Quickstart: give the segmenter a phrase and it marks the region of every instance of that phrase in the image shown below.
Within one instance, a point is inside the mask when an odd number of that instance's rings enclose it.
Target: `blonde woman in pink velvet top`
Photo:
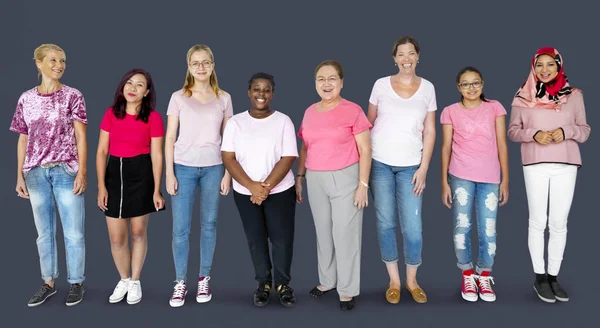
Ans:
[[[567,220],[573,198],[577,174],[582,162],[578,144],[587,141],[591,130],[586,121],[585,109],[582,91],[570,85],[564,72],[563,58],[555,48],[546,47],[538,50],[533,58],[529,77],[516,94],[513,101],[508,133],[509,138],[513,141],[521,143],[521,151],[529,213],[529,231],[528,244],[533,267],[536,277],[534,288],[539,298],[544,302],[569,301],[569,296],[557,280],[566,243],[567,231]],[[547,271],[544,259],[544,231],[547,224],[549,228]]]

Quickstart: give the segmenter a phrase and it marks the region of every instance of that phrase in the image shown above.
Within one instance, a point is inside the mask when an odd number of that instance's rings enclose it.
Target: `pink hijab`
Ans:
[[[529,108],[539,108],[560,110],[561,105],[567,102],[567,96],[575,89],[570,86],[567,78],[564,73],[562,56],[555,48],[549,47],[539,48],[533,58],[531,68],[528,78],[515,95],[511,106]],[[541,55],[548,55],[553,57],[558,67],[558,74],[552,81],[545,83],[538,80],[535,73],[535,66],[537,59]]]

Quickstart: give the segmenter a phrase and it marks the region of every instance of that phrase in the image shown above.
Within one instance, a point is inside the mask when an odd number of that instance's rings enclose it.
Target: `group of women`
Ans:
[[[139,303],[142,297],[140,277],[147,249],[148,214],[167,209],[160,188],[164,163],[173,219],[172,245],[176,282],[169,302],[172,307],[183,306],[186,300],[190,226],[195,195],[199,188],[201,217],[200,263],[196,301],[200,303],[211,301],[210,274],[216,242],[216,225],[220,196],[232,192],[246,236],[258,286],[253,295],[254,306],[267,306],[273,288],[281,305],[292,308],[297,300],[290,284],[296,207],[304,201],[304,180],[316,231],[319,281],[309,294],[317,299],[336,289],[341,310],[352,310],[360,290],[360,266],[363,212],[368,205],[370,191],[376,213],[380,253],[390,278],[384,297],[391,303],[399,303],[401,291],[395,226],[401,225],[406,273],[405,287],[417,303],[427,303],[427,295],[417,282],[417,270],[422,261],[422,199],[435,142],[437,101],[433,84],[416,73],[421,48],[415,39],[407,35],[396,40],[391,55],[399,73],[378,79],[372,88],[367,115],[357,104],[341,96],[345,75],[340,63],[328,59],[315,68],[315,88],[321,100],[307,107],[297,134],[289,116],[270,107],[276,85],[273,75],[256,72],[248,82],[249,109],[234,115],[231,96],[218,86],[213,53],[207,45],[196,45],[188,50],[186,79],[183,88],[172,93],[168,106],[166,133],[161,115],[156,110],[156,91],[150,74],[138,68],[125,73],[101,122],[96,161],[98,184],[98,205],[106,217],[113,258],[120,278],[108,302]],[[483,96],[484,78],[476,67],[464,67],[455,78],[461,100],[444,108],[439,119],[442,126],[442,202],[453,211],[456,263],[462,274],[461,296],[468,301],[494,301],[492,269],[496,252],[496,222],[498,207],[507,203],[509,192],[507,138],[520,143],[529,210],[529,249],[536,278],[533,286],[539,298],[546,302],[567,301],[569,296],[557,280],[566,242],[567,220],[581,158],[578,146],[589,138],[582,92],[568,84],[561,56],[555,48],[540,48],[533,57],[529,77],[515,95],[507,134],[504,106]],[[43,284],[27,304],[35,307],[57,292],[54,282],[58,275],[56,241],[56,208],[61,218],[66,246],[67,279],[71,286],[65,303],[71,306],[83,301],[85,276],[84,195],[87,186],[86,105],[81,92],[60,82],[65,69],[65,52],[54,44],[43,44],[33,52],[42,83],[21,95],[10,129],[19,133],[18,152],[17,195],[31,201],[35,223]],[[470,229],[476,220],[479,246],[478,262],[472,263]],[[550,233],[547,270],[544,259],[544,230],[548,223]],[[298,152],[296,136],[303,142]],[[291,168],[298,158],[296,175]]]

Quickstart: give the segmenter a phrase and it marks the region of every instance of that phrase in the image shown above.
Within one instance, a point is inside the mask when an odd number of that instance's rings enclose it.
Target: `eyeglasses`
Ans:
[[[475,81],[475,82],[468,83],[470,82],[465,82],[458,84],[459,87],[464,90],[468,89],[472,86],[473,88],[478,89],[482,87],[483,83],[483,81]]]
[[[191,63],[190,64],[189,66],[194,69],[198,69],[201,65],[204,68],[210,68],[214,63],[214,62],[206,60],[206,61],[199,62],[195,61]]]
[[[321,77],[320,77],[316,79],[317,83],[322,84],[327,83],[325,82],[331,83],[335,83],[339,81],[341,79],[337,76],[331,76],[327,78]]]

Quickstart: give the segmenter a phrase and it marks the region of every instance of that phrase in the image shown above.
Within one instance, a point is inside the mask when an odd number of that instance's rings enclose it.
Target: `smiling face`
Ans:
[[[554,58],[548,55],[540,55],[537,59],[534,66],[536,76],[538,80],[544,83],[547,83],[551,81],[557,76],[558,72],[558,66]]]
[[[393,58],[401,73],[414,73],[416,69],[417,63],[419,59],[419,55],[417,51],[412,43],[399,44],[397,48],[396,54]]]
[[[461,93],[465,100],[470,100],[472,101],[479,100],[483,90],[483,82],[480,75],[476,72],[468,71],[461,75],[459,80],[458,89]]]
[[[274,94],[273,92],[273,88],[269,80],[260,78],[253,81],[248,91],[248,95],[250,99],[251,103],[252,109],[261,110],[268,110],[271,101]]]
[[[335,99],[339,96],[343,87],[343,79],[339,77],[339,73],[334,66],[328,65],[322,67],[317,71],[316,76],[316,89],[319,95],[323,100],[327,101]]]
[[[45,79],[54,80],[59,80],[62,76],[66,67],[66,57],[64,52],[55,50],[47,50],[42,60],[36,60],[36,65],[38,69],[41,74]]]
[[[188,64],[188,69],[189,71],[196,81],[208,81],[214,69],[214,63],[212,58],[208,52],[204,50],[200,50],[193,53],[190,57]]]
[[[136,74],[129,78],[126,82],[123,89],[123,94],[125,98],[128,103],[141,103],[144,96],[146,96],[149,92],[147,85],[147,81],[144,75],[140,74]]]

